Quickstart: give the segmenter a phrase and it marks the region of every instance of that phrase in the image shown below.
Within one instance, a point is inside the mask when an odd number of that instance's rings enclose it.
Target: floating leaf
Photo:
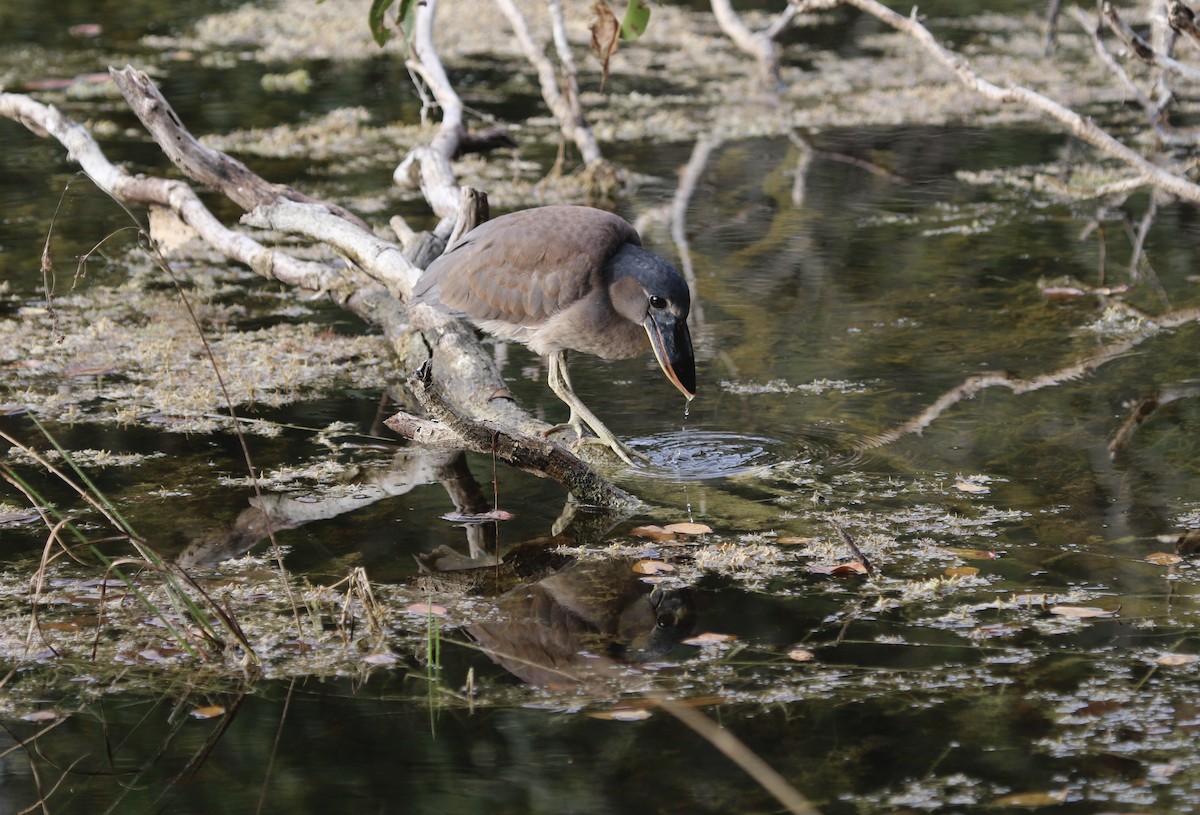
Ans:
[[[671,540],[675,539],[675,534],[660,526],[654,525],[644,525],[632,529],[630,534],[639,537],[648,538],[654,540]]]
[[[42,723],[56,720],[60,717],[57,712],[49,710],[37,710],[25,715],[20,718],[25,721],[35,723]]]
[[[633,564],[632,569],[635,573],[649,575],[665,572],[672,572],[676,569],[672,565],[663,561],[646,559],[640,560]]]
[[[1027,792],[1011,794],[998,798],[991,802],[993,806],[1037,807],[1048,806],[1061,803],[1066,799],[1066,791],[1040,791],[1038,792]]]
[[[969,637],[976,639],[988,639],[1012,636],[1023,630],[1023,626],[1013,623],[997,623],[978,627],[970,632]]]
[[[593,711],[586,713],[589,717],[597,719],[613,721],[640,721],[650,718],[651,714],[649,711],[643,708],[618,708],[605,711]]]
[[[1193,664],[1200,660],[1200,656],[1192,654],[1168,653],[1159,657],[1156,662],[1159,666],[1174,667],[1183,666]]]
[[[1151,765],[1147,770],[1147,777],[1153,780],[1165,781],[1185,768],[1183,764],[1176,762]]]
[[[713,533],[711,527],[704,524],[691,522],[677,522],[663,527],[664,530],[678,535],[700,535]]]
[[[415,603],[407,606],[406,611],[413,614],[445,616],[448,613],[446,607],[440,605],[425,603]]]
[[[944,570],[945,575],[949,577],[972,577],[978,575],[980,571],[977,567],[962,566],[960,567],[950,567]]]
[[[801,662],[811,661],[815,659],[815,655],[811,650],[796,648],[788,652],[788,658],[794,661]]]
[[[943,551],[965,559],[997,559],[1003,556],[993,550],[962,548],[950,548],[946,547]]]
[[[376,653],[366,656],[363,660],[366,664],[381,666],[387,666],[395,664],[398,661],[394,654],[386,653]]]
[[[1047,286],[1042,288],[1041,295],[1049,299],[1062,300],[1067,300],[1074,299],[1085,296],[1087,292],[1080,288],[1072,286]]]
[[[502,509],[495,509],[481,513],[459,513],[455,512],[442,514],[441,519],[457,523],[466,523],[470,524],[512,520],[515,517],[513,513]]]
[[[805,545],[815,543],[818,539],[814,537],[786,536],[778,537],[775,542],[780,545]]]
[[[683,640],[684,644],[696,646],[702,646],[727,643],[736,640],[736,636],[729,634],[710,632],[705,632],[693,637]]]
[[[218,717],[223,715],[226,711],[225,707],[220,705],[209,705],[196,708],[190,714],[197,719],[209,719]]]
[[[1078,619],[1111,617],[1115,616],[1116,612],[1103,609],[1096,607],[1074,606],[1069,606],[1059,605],[1051,608],[1049,613],[1065,617]]]
[[[990,492],[990,487],[983,484],[960,477],[955,481],[955,487],[961,491],[974,494],[985,494]]]
[[[1175,554],[1163,552],[1156,552],[1146,556],[1146,560],[1157,565],[1170,565],[1182,562],[1182,557]]]
[[[829,565],[825,564],[809,564],[805,567],[809,572],[837,577],[852,577],[868,574],[868,568],[862,562],[856,561],[846,563]]]

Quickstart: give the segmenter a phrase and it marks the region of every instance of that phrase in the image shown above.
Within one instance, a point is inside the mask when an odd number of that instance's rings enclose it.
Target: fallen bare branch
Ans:
[[[246,235],[229,230],[215,218],[186,183],[151,177],[131,176],[123,169],[109,162],[86,128],[66,118],[56,109],[19,94],[0,93],[0,115],[20,122],[34,132],[54,137],[63,145],[95,184],[118,201],[133,205],[159,205],[171,209],[204,240],[230,259],[247,265],[260,275],[311,291],[327,291],[342,299],[359,284],[355,277],[321,264],[300,260],[280,251],[269,249]]]

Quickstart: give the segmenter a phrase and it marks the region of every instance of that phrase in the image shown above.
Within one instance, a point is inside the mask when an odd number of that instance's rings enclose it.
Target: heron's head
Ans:
[[[609,261],[611,273],[610,295],[617,313],[646,329],[656,359],[667,378],[690,400],[696,395],[696,385],[694,354],[686,320],[690,309],[690,294],[686,282],[677,270],[661,258],[635,245],[627,243]]]

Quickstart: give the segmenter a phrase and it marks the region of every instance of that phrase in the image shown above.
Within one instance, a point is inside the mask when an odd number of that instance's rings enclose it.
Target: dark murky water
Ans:
[[[1197,811],[1199,804],[1197,666],[1163,659],[1198,652],[1195,560],[1154,558],[1175,551],[1174,536],[1200,525],[1200,406],[1193,397],[1199,329],[1191,324],[1150,338],[1095,370],[1025,394],[995,386],[946,409],[919,432],[895,432],[971,375],[995,371],[1026,379],[1067,367],[1117,341],[1096,297],[1046,299],[1039,281],[1069,275],[1090,286],[1126,283],[1129,245],[1119,224],[1080,240],[1092,212],[969,187],[955,173],[1043,161],[1064,150],[1064,139],[1041,132],[919,128],[820,134],[820,149],[884,163],[904,184],[828,159],[813,162],[798,204],[792,190],[798,153],[788,140],[728,142],[714,156],[688,218],[703,319],[694,325],[701,392],[688,413],[648,359],[612,365],[579,359],[572,374],[582,398],[652,463],[617,479],[655,508],[614,527],[577,517],[573,541],[592,552],[615,541],[625,556],[673,558],[688,576],[687,628],[736,636],[730,643],[700,646],[645,639],[685,619],[678,598],[641,590],[600,599],[567,578],[559,552],[513,558],[514,581],[478,596],[501,606],[538,592],[544,603],[519,614],[573,619],[558,660],[592,652],[602,690],[537,689],[472,647],[482,635],[448,629],[436,672],[365,667],[360,676],[258,682],[242,697],[222,677],[164,686],[130,681],[120,693],[90,695],[87,676],[59,676],[51,660],[8,679],[67,716],[32,749],[19,746],[44,725],[6,720],[0,779],[0,811],[20,811],[46,795],[52,812],[212,812],[385,812],[776,812],[777,805],[724,757],[661,710],[636,723],[589,718],[621,698],[634,705],[647,685],[702,706],[828,813],[983,812],[1025,803],[1061,813]],[[245,470],[234,438],[60,423],[51,429],[68,449],[162,450],[166,457],[97,473],[97,482],[147,538],[176,556],[208,531],[230,535],[254,494],[218,480]],[[360,565],[374,582],[403,586],[418,578],[418,561],[480,540],[439,516],[455,508],[441,484],[361,492],[362,508],[280,525],[290,570],[328,584]],[[0,276],[9,287],[0,318],[39,301],[41,241],[71,168],[56,147],[0,121]],[[1139,285],[1125,299],[1151,313],[1194,304],[1200,221],[1191,208],[1165,207],[1149,237],[1148,256],[1160,287]],[[308,429],[340,418],[364,436],[375,432],[379,393],[367,390],[257,415],[289,424],[279,437],[252,442],[262,470],[326,457]],[[501,470],[498,499],[517,519],[482,531],[485,545],[507,549],[552,533],[564,496],[548,482]],[[165,89],[196,131],[223,130],[248,116],[296,118],[299,111],[264,108],[255,77],[238,98],[210,107],[195,76]],[[124,220],[121,212],[80,184],[68,196],[55,250],[68,259]],[[690,146],[638,145],[624,160],[657,177],[620,205],[630,217],[666,201]],[[28,38],[71,55],[70,74],[103,64],[40,17],[33,26],[0,25],[4,48]],[[537,362],[513,348],[505,371],[521,401],[554,420],[565,413],[542,383],[525,375]],[[690,543],[660,543],[630,534],[635,525],[689,520],[710,524],[716,534]],[[835,518],[880,572],[875,580],[835,579],[809,569],[857,559],[831,529]],[[30,525],[0,529],[8,562],[26,569],[45,533]],[[1162,403],[1113,455],[1108,448],[1138,400],[1157,395]],[[382,62],[340,75],[349,88],[396,81],[399,65]],[[113,39],[99,49],[133,48],[141,27],[110,22]],[[117,141],[113,156],[163,166],[149,147]],[[362,456],[365,471],[392,472],[391,450]],[[30,472],[49,499],[71,507],[73,495]],[[201,722],[190,715],[200,704],[224,704],[226,716]],[[473,457],[468,466],[490,493],[491,462]],[[0,429],[34,437],[26,419],[0,418]],[[90,282],[119,280],[120,263],[98,267]],[[322,487],[295,496],[319,514]],[[647,242],[674,257],[664,229]],[[336,88],[307,112],[335,107]],[[1146,200],[1135,196],[1128,209],[1138,219]],[[466,703],[468,674],[479,699]],[[317,319],[341,320],[332,306]]]

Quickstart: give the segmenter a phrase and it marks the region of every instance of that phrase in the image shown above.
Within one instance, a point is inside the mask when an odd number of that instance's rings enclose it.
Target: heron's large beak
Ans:
[[[685,396],[689,401],[696,396],[696,382],[694,356],[689,330],[685,319],[678,319],[665,310],[651,312],[644,323],[656,359],[665,375]]]

